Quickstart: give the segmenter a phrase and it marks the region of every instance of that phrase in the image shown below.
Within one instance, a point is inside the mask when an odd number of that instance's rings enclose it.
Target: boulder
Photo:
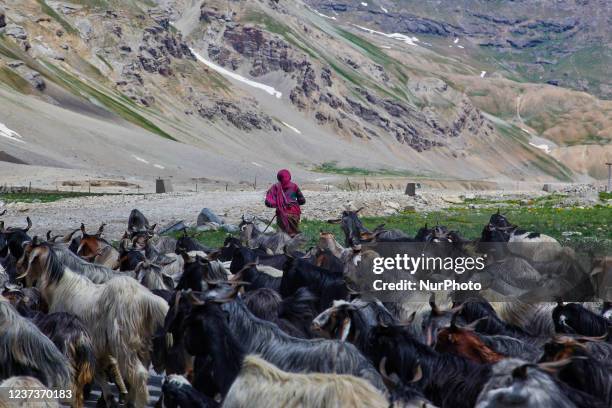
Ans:
[[[27,40],[27,33],[24,28],[18,25],[12,24],[7,26],[5,33],[6,35],[14,38],[18,40]]]
[[[203,208],[200,212],[197,218],[197,225],[199,226],[208,223],[212,222],[217,224],[220,225],[224,223],[222,219],[216,215],[213,211],[208,208]]]
[[[237,233],[239,230],[238,226],[237,226],[233,224],[223,224],[222,226],[221,224],[221,229],[231,234]]]
[[[179,221],[175,220],[167,224],[160,230],[159,234],[161,235],[173,232],[183,231],[187,227],[182,219]]]

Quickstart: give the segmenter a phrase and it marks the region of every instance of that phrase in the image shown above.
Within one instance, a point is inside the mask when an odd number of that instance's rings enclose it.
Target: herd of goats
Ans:
[[[0,223],[0,386],[0,407],[9,397],[5,390],[35,387],[70,391],[72,406],[82,408],[94,383],[103,392],[97,406],[148,406],[149,400],[147,385],[150,369],[165,375],[158,407],[322,407],[561,408],[608,408],[612,406],[612,303],[596,300],[593,274],[575,266],[557,269],[558,275],[551,274],[551,266],[572,255],[551,237],[519,229],[499,213],[493,214],[478,240],[469,241],[441,226],[423,227],[415,237],[380,226],[371,231],[362,225],[358,211],[344,211],[340,219],[328,221],[339,224],[345,236],[341,244],[332,233],[322,231],[317,244],[304,252],[301,236],[292,238],[281,232],[262,234],[253,221],[243,218],[238,236],[228,236],[221,248],[205,247],[186,231],[173,236],[159,236],[141,211],[132,210],[125,234],[115,243],[104,238],[104,224],[93,234],[83,225],[64,236],[47,233],[46,239],[28,236],[31,220],[25,229]],[[495,244],[484,248],[496,248],[484,272],[492,276],[490,291],[513,295],[506,301],[489,302],[477,293],[449,294],[416,301],[408,296],[390,302],[378,300],[355,276],[364,260],[390,243],[448,243],[458,252],[477,249],[477,243]],[[572,301],[529,302],[518,296],[523,280],[533,280],[535,275],[567,284],[559,295],[573,295]],[[527,242],[523,252],[500,258],[506,244]],[[609,256],[597,266],[601,276],[609,271]],[[579,286],[581,295],[568,293]]]

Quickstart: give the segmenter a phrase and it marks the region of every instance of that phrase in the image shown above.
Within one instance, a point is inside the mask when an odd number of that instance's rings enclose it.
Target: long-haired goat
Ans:
[[[35,288],[11,290],[9,299],[19,313],[33,322],[41,332],[51,339],[56,346],[68,359],[73,371],[73,387],[74,405],[81,408],[84,404],[85,394],[84,390],[93,380],[95,372],[95,356],[91,337],[87,329],[79,318],[73,315],[61,312],[46,314],[30,308],[32,295],[23,292],[31,291],[40,295]]]
[[[163,326],[165,316],[168,310],[168,305],[163,299],[153,294],[133,279],[126,277],[117,277],[99,285],[74,272],[62,264],[48,243],[38,244],[36,239],[26,247],[25,256],[20,260],[19,269],[23,270],[21,277],[25,279],[26,285],[31,286],[36,283],[48,305],[50,312],[67,312],[80,317],[93,338],[96,357],[96,372],[95,381],[102,389],[105,401],[109,403],[113,398],[106,380],[106,370],[111,368],[123,397],[129,386],[128,402],[140,407],[146,405],[148,398],[147,382],[150,359],[151,340],[157,329]],[[126,380],[127,384],[122,384],[122,379]]]
[[[223,408],[241,408],[247,406],[253,408],[266,408],[271,406],[314,408],[325,407],[334,408],[349,407],[378,408],[388,407],[389,403],[383,395],[374,387],[363,379],[348,375],[328,374],[302,374],[285,372],[261,358],[252,355],[245,358],[238,377],[230,389],[223,403]]]
[[[48,387],[55,387],[65,389],[72,389],[72,371],[67,359],[57,348],[50,339],[46,336],[31,322],[20,315],[7,299],[0,295],[0,379],[23,375],[36,377]]]

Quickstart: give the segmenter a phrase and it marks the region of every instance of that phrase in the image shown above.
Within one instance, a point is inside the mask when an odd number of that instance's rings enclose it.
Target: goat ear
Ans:
[[[437,316],[438,316],[442,313],[441,312],[435,302],[435,293],[432,293],[429,299],[429,304],[431,308],[432,313]]]

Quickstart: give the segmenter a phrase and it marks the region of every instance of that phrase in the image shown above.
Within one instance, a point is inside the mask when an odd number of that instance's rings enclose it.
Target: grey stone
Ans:
[[[216,215],[213,211],[208,208],[203,208],[200,212],[197,219],[197,225],[199,226],[207,223],[212,222],[216,223],[220,225],[224,223],[222,219]]]

